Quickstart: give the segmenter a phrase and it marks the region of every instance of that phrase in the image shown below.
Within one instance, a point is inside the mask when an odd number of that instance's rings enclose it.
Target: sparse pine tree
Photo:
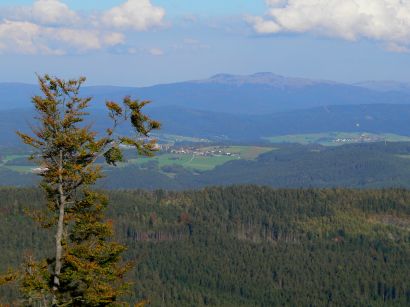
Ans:
[[[124,98],[123,106],[109,100],[106,104],[112,124],[101,138],[84,121],[91,98],[80,98],[80,88],[86,79],[64,80],[47,75],[37,77],[43,95],[32,98],[37,114],[37,125],[33,130],[34,136],[18,133],[24,142],[34,148],[33,159],[39,164],[38,173],[42,177],[41,186],[45,193],[48,207],[43,211],[30,213],[44,227],[55,230],[55,252],[52,258],[37,262],[30,258],[26,261],[25,268],[21,275],[21,289],[26,299],[26,304],[33,306],[103,306],[119,304],[118,298],[125,292],[126,284],[123,278],[131,265],[121,263],[121,255],[126,247],[112,240],[113,230],[112,222],[104,220],[104,210],[107,204],[107,199],[104,194],[95,191],[91,188],[102,175],[102,169],[97,160],[104,157],[107,164],[115,165],[123,159],[121,146],[134,147],[140,155],[151,156],[156,149],[156,141],[150,138],[150,131],[160,128],[160,124],[142,113],[142,108],[150,102],[134,100],[129,97]],[[115,129],[123,121],[130,121],[135,131],[135,137],[115,136]],[[9,274],[9,279],[13,279],[15,275]]]

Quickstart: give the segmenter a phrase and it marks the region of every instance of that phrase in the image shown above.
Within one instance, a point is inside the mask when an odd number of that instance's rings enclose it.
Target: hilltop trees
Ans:
[[[160,128],[160,124],[142,113],[142,109],[150,101],[140,101],[125,97],[122,106],[112,101],[105,102],[112,124],[101,137],[84,121],[91,98],[80,98],[80,88],[86,79],[64,80],[46,75],[37,77],[43,95],[32,98],[37,114],[37,126],[33,128],[33,136],[18,132],[23,141],[35,150],[32,158],[39,164],[38,173],[42,178],[41,185],[47,200],[47,207],[39,212],[31,212],[32,217],[44,227],[55,231],[55,249],[53,258],[40,261],[28,258],[21,280],[21,289],[28,305],[58,306],[62,305],[81,306],[103,306],[115,303],[126,288],[123,278],[130,265],[121,263],[121,254],[125,250],[124,246],[112,240],[113,229],[112,222],[104,220],[104,209],[107,205],[107,198],[102,193],[94,191],[92,187],[102,175],[101,159],[112,166],[123,159],[121,146],[134,147],[139,155],[151,156],[156,149],[156,141],[150,138],[150,131]],[[116,136],[115,129],[123,121],[129,121],[134,129],[135,137]]]

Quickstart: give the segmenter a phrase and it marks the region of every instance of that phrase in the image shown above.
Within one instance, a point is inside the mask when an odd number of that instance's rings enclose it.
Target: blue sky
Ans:
[[[228,14],[255,13],[263,13],[266,7],[263,0],[209,0],[205,1],[187,0],[155,0],[151,3],[163,7],[172,15],[184,13],[189,14],[207,14],[211,15],[216,14]],[[70,0],[65,2],[72,8],[78,10],[102,10],[111,8],[125,2],[121,0]],[[31,0],[0,0],[0,5],[8,6],[23,5],[29,5],[34,2]]]
[[[218,73],[249,74],[262,71],[269,71],[283,75],[351,82],[366,80],[394,80],[410,82],[410,4],[387,0],[329,0],[325,3],[319,0],[310,0],[308,7],[303,0],[212,0],[204,1],[182,0],[72,0],[68,1],[52,0],[16,0],[10,1],[0,0],[0,82],[35,82],[35,73],[49,73],[64,77],[87,76],[90,84],[105,84],[137,86],[205,78]]]

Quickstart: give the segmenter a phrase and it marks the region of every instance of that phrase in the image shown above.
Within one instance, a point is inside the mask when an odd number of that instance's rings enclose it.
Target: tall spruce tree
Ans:
[[[112,101],[105,102],[112,124],[101,137],[84,121],[91,98],[80,98],[80,87],[85,82],[85,78],[66,80],[45,75],[37,77],[43,95],[32,98],[37,114],[37,125],[33,129],[33,136],[18,132],[24,143],[35,149],[32,157],[39,165],[37,171],[41,179],[41,187],[44,191],[47,201],[47,206],[44,211],[30,213],[42,226],[55,231],[55,249],[53,258],[36,261],[31,257],[27,259],[21,282],[21,289],[28,305],[37,306],[104,306],[117,304],[126,287],[124,275],[131,265],[121,263],[121,255],[126,247],[112,240],[113,230],[112,222],[104,220],[104,209],[108,203],[105,195],[92,189],[97,180],[102,177],[101,159],[112,166],[123,160],[122,150],[123,146],[135,148],[138,154],[151,157],[156,149],[156,141],[150,138],[150,131],[160,128],[160,124],[142,113],[142,109],[150,101],[140,101],[125,97],[122,106]],[[115,135],[115,130],[121,122],[131,122],[136,134],[132,137]]]

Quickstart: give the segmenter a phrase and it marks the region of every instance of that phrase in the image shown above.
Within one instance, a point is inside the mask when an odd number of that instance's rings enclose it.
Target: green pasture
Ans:
[[[14,165],[10,166],[8,165],[4,165],[4,168],[6,168],[12,171],[14,171],[20,173],[31,173],[34,166],[24,166]]]
[[[2,158],[2,161],[6,163],[7,162],[17,159],[22,158],[27,158],[30,156],[28,155],[7,155]]]
[[[222,150],[221,154],[216,153],[213,155],[204,156],[191,154],[181,154],[159,153],[155,156],[150,158],[144,157],[139,157],[134,159],[130,159],[125,163],[121,163],[119,167],[126,167],[129,165],[135,164],[139,165],[155,161],[160,168],[164,166],[179,165],[185,168],[193,170],[202,171],[210,170],[229,161],[241,159],[250,160],[256,159],[260,155],[269,151],[273,150],[273,148],[256,146],[208,146],[195,149],[199,152],[215,151]],[[5,168],[22,173],[26,173],[31,172],[32,166],[22,165],[5,165],[5,163],[18,159],[27,158],[27,155],[9,155],[4,157],[3,158],[3,164],[0,163]],[[231,155],[226,155],[226,153],[230,153]]]
[[[375,139],[373,141],[400,142],[410,142],[410,136],[405,136],[393,134],[386,133],[380,134],[369,133],[363,132],[325,132],[323,133],[301,134],[287,135],[268,137],[264,138],[272,143],[285,143],[312,144],[318,144],[326,146],[334,146],[347,144],[354,143],[358,143],[357,139],[362,135]],[[340,142],[336,142],[337,139],[353,139],[352,141]]]
[[[171,165],[179,165],[190,169],[203,171],[212,169],[229,161],[238,159],[238,157],[220,156],[207,157],[191,155],[173,154],[163,154],[151,158],[147,158],[143,157],[135,159],[128,160],[128,163],[123,164],[122,166],[125,167],[130,164],[142,164],[147,163],[151,161],[156,161],[160,167]]]
[[[0,166],[13,171],[21,173],[28,173],[32,171],[33,166],[27,165],[6,165],[6,163],[7,163],[14,160],[23,158],[28,159],[29,156],[27,155],[7,155],[3,157],[2,158],[0,162]]]
[[[181,142],[200,143],[204,143],[211,142],[207,139],[203,138],[192,137],[179,135],[167,134],[153,134],[153,137],[162,140],[173,143],[177,142]]]
[[[256,159],[260,155],[274,149],[269,147],[247,146],[213,146],[211,147],[202,147],[197,150],[200,152],[204,152],[214,150],[220,150],[224,153],[230,153],[233,155],[229,156],[224,154],[216,154],[213,156],[202,156],[191,154],[160,154],[154,157],[148,158],[142,157],[134,159],[130,159],[127,163],[120,165],[125,168],[129,164],[143,164],[152,161],[156,161],[160,167],[171,165],[179,165],[192,170],[204,171],[214,169],[216,166],[221,165],[229,161],[241,159],[250,160]]]

